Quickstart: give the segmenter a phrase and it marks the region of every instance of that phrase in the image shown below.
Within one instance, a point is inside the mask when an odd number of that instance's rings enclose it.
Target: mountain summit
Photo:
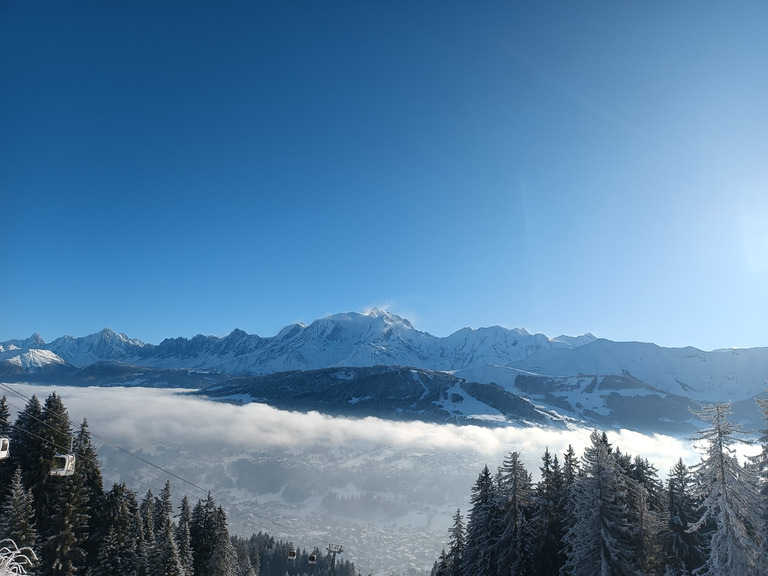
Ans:
[[[17,380],[25,374],[63,375],[66,382],[117,385],[178,385],[192,387],[239,377],[253,377],[293,371],[307,372],[331,368],[404,367],[448,373],[470,382],[499,386],[505,391],[522,396],[539,406],[607,426],[634,422],[636,428],[652,423],[660,431],[669,423],[690,425],[689,405],[730,400],[753,411],[742,413],[749,421],[757,416],[752,399],[765,393],[768,371],[768,348],[704,352],[693,348],[664,348],[649,343],[608,341],[591,335],[551,337],[503,327],[464,328],[444,338],[416,330],[407,319],[375,307],[362,313],[348,312],[323,317],[307,325],[299,322],[285,327],[274,336],[262,337],[237,329],[223,337],[198,335],[192,338],[171,338],[153,346],[108,329],[82,338],[63,336],[46,345],[39,337],[0,343],[0,378],[4,373]]]

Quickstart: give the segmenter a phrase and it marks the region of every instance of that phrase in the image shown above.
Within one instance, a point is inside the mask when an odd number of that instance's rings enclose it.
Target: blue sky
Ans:
[[[761,2],[168,2],[111,2],[0,3],[0,247],[0,342],[38,332],[47,342],[64,334],[84,336],[106,326],[153,344],[174,336],[224,335],[236,328],[269,337],[293,321],[309,322],[329,314],[381,306],[410,319],[416,328],[442,337],[464,326],[504,325],[552,335],[591,333],[604,338],[703,348],[768,346],[768,6]]]

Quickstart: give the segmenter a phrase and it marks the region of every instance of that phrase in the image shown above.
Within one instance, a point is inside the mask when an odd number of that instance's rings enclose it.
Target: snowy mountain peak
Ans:
[[[50,365],[55,364],[66,365],[67,362],[54,353],[48,350],[34,349],[30,350],[6,360],[6,363],[18,367],[25,371],[38,371]]]
[[[406,319],[380,308],[374,307],[364,311],[361,315],[369,317],[375,320],[379,319],[386,324],[393,327],[401,327],[412,330],[413,328],[412,324]]]
[[[308,326],[301,322],[296,323],[285,326],[277,335],[276,338],[281,340],[284,339],[288,339],[296,335],[306,328]]]
[[[34,347],[41,348],[46,345],[41,336],[37,333],[33,333],[30,337],[26,342],[29,344],[30,348],[34,346]]]

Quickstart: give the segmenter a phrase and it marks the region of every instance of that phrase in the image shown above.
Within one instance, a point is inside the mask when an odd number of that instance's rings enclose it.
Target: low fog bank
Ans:
[[[449,537],[447,531],[457,507],[466,515],[472,485],[485,464],[493,471],[511,451],[518,451],[536,480],[545,448],[561,458],[570,443],[579,456],[588,442],[591,429],[495,428],[387,421],[374,418],[355,419],[282,411],[258,403],[237,406],[185,395],[184,391],[142,388],[87,388],[9,385],[24,396],[36,395],[42,402],[54,389],[62,398],[72,421],[79,425],[85,417],[100,455],[106,489],[114,482],[124,482],[142,497],[149,489],[157,495],[169,479],[177,501],[186,494],[193,503],[209,490],[227,511],[231,532],[246,536],[261,530],[302,547],[324,547],[329,543],[341,543],[364,572],[390,570],[405,573],[408,569],[428,570]],[[657,467],[661,479],[679,458],[692,465],[700,459],[689,440],[622,430],[608,433],[609,440],[625,453],[646,457]],[[27,400],[6,390],[12,408],[22,409]],[[109,443],[114,443],[139,457],[133,456]]]
[[[583,428],[562,429],[441,425],[421,422],[394,422],[371,417],[356,419],[326,416],[316,412],[304,413],[282,411],[259,403],[238,406],[185,395],[183,390],[114,387],[104,388],[53,387],[12,384],[23,396],[36,394],[42,402],[53,390],[60,395],[69,411],[70,419],[78,424],[86,417],[94,433],[132,449],[141,449],[151,454],[158,445],[179,444],[203,453],[225,449],[305,451],[334,446],[385,445],[395,450],[442,451],[446,450],[473,454],[493,467],[511,451],[519,451],[531,471],[536,473],[545,447],[553,454],[562,454],[570,443],[579,455],[588,443],[591,429]],[[664,474],[680,458],[691,465],[699,459],[690,441],[660,434],[648,435],[627,430],[607,431],[609,439],[624,452],[648,458]],[[7,392],[8,401],[22,408],[26,401]]]

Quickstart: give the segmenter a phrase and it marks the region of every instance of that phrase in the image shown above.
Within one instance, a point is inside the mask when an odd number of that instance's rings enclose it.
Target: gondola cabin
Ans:
[[[9,438],[5,437],[0,437],[0,460],[8,458],[10,453],[10,443]]]
[[[292,546],[291,546],[289,550],[288,555],[289,560],[295,560],[297,555],[296,549]]]
[[[308,563],[311,564],[315,564],[317,561],[317,552],[312,552],[308,557]]]
[[[71,476],[74,472],[76,459],[74,454],[56,454],[53,458],[49,474],[52,476]]]

